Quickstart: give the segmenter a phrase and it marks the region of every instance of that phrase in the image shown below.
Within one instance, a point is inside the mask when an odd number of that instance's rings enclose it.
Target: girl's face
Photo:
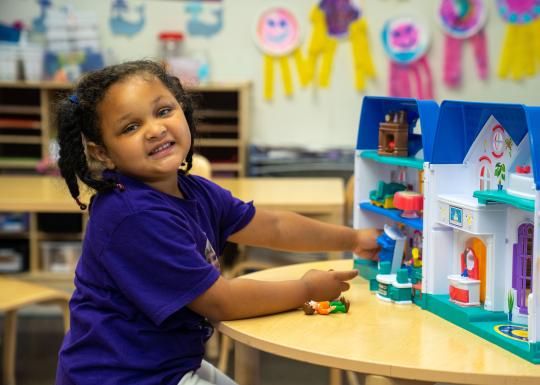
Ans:
[[[89,144],[89,151],[109,169],[116,169],[122,173],[140,180],[150,185],[156,186],[165,181],[176,181],[177,169],[185,159],[191,144],[191,137],[188,124],[182,109],[173,95],[162,83],[159,79],[147,74],[138,74],[130,77],[111,86],[97,108],[104,146]]]

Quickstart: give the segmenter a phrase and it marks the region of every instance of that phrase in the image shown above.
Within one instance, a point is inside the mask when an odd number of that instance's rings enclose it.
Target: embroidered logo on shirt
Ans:
[[[207,239],[206,238],[205,255],[205,259],[206,259],[208,263],[212,264],[216,269],[220,271],[220,265],[218,257],[211,244],[209,240]]]

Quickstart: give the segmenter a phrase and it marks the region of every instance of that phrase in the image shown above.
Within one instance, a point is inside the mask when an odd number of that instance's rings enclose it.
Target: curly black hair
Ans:
[[[83,211],[87,206],[80,202],[78,179],[86,185],[98,192],[105,192],[110,191],[116,187],[116,181],[102,178],[94,173],[89,165],[83,139],[103,146],[99,115],[96,109],[112,85],[129,77],[139,74],[148,74],[160,80],[166,88],[170,90],[182,108],[188,124],[191,136],[191,142],[190,149],[186,157],[186,168],[179,171],[186,173],[192,168],[193,147],[196,130],[192,99],[182,86],[178,78],[169,74],[161,64],[148,60],[138,60],[111,66],[98,70],[90,72],[82,76],[72,91],[70,96],[59,101],[56,106],[56,122],[58,129],[58,139],[60,148],[58,166],[72,196],[77,202]]]

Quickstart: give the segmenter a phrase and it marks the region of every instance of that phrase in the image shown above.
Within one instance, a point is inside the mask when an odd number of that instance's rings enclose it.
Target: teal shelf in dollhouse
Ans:
[[[508,194],[507,190],[485,190],[483,191],[474,191],[473,196],[478,199],[479,203],[485,204],[494,203],[504,203],[522,210],[530,212],[534,212],[534,200],[532,199],[522,198],[514,195]]]
[[[396,222],[401,223],[414,229],[421,231],[423,230],[423,222],[422,218],[405,218],[401,216],[402,210],[394,209],[384,209],[386,208],[376,206],[368,202],[363,202],[358,206],[363,210],[375,213],[376,214],[387,217],[391,219]]]
[[[424,160],[413,157],[392,157],[378,154],[378,150],[365,150],[360,153],[360,157],[366,159],[370,159],[376,162],[386,164],[417,169],[422,170],[423,166]]]

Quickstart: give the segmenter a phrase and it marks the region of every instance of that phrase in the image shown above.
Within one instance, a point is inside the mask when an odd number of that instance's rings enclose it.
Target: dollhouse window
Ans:
[[[504,141],[503,133],[498,130],[493,133],[492,140],[493,151],[497,153],[501,153],[503,151]]]
[[[480,190],[482,191],[491,189],[491,177],[489,167],[486,165],[482,165],[480,172]]]
[[[527,223],[519,226],[518,231],[518,242],[514,246],[513,286],[517,292],[517,306],[521,314],[528,314],[527,302],[528,296],[532,290],[532,263],[533,241],[533,236],[534,228],[532,224]]]

